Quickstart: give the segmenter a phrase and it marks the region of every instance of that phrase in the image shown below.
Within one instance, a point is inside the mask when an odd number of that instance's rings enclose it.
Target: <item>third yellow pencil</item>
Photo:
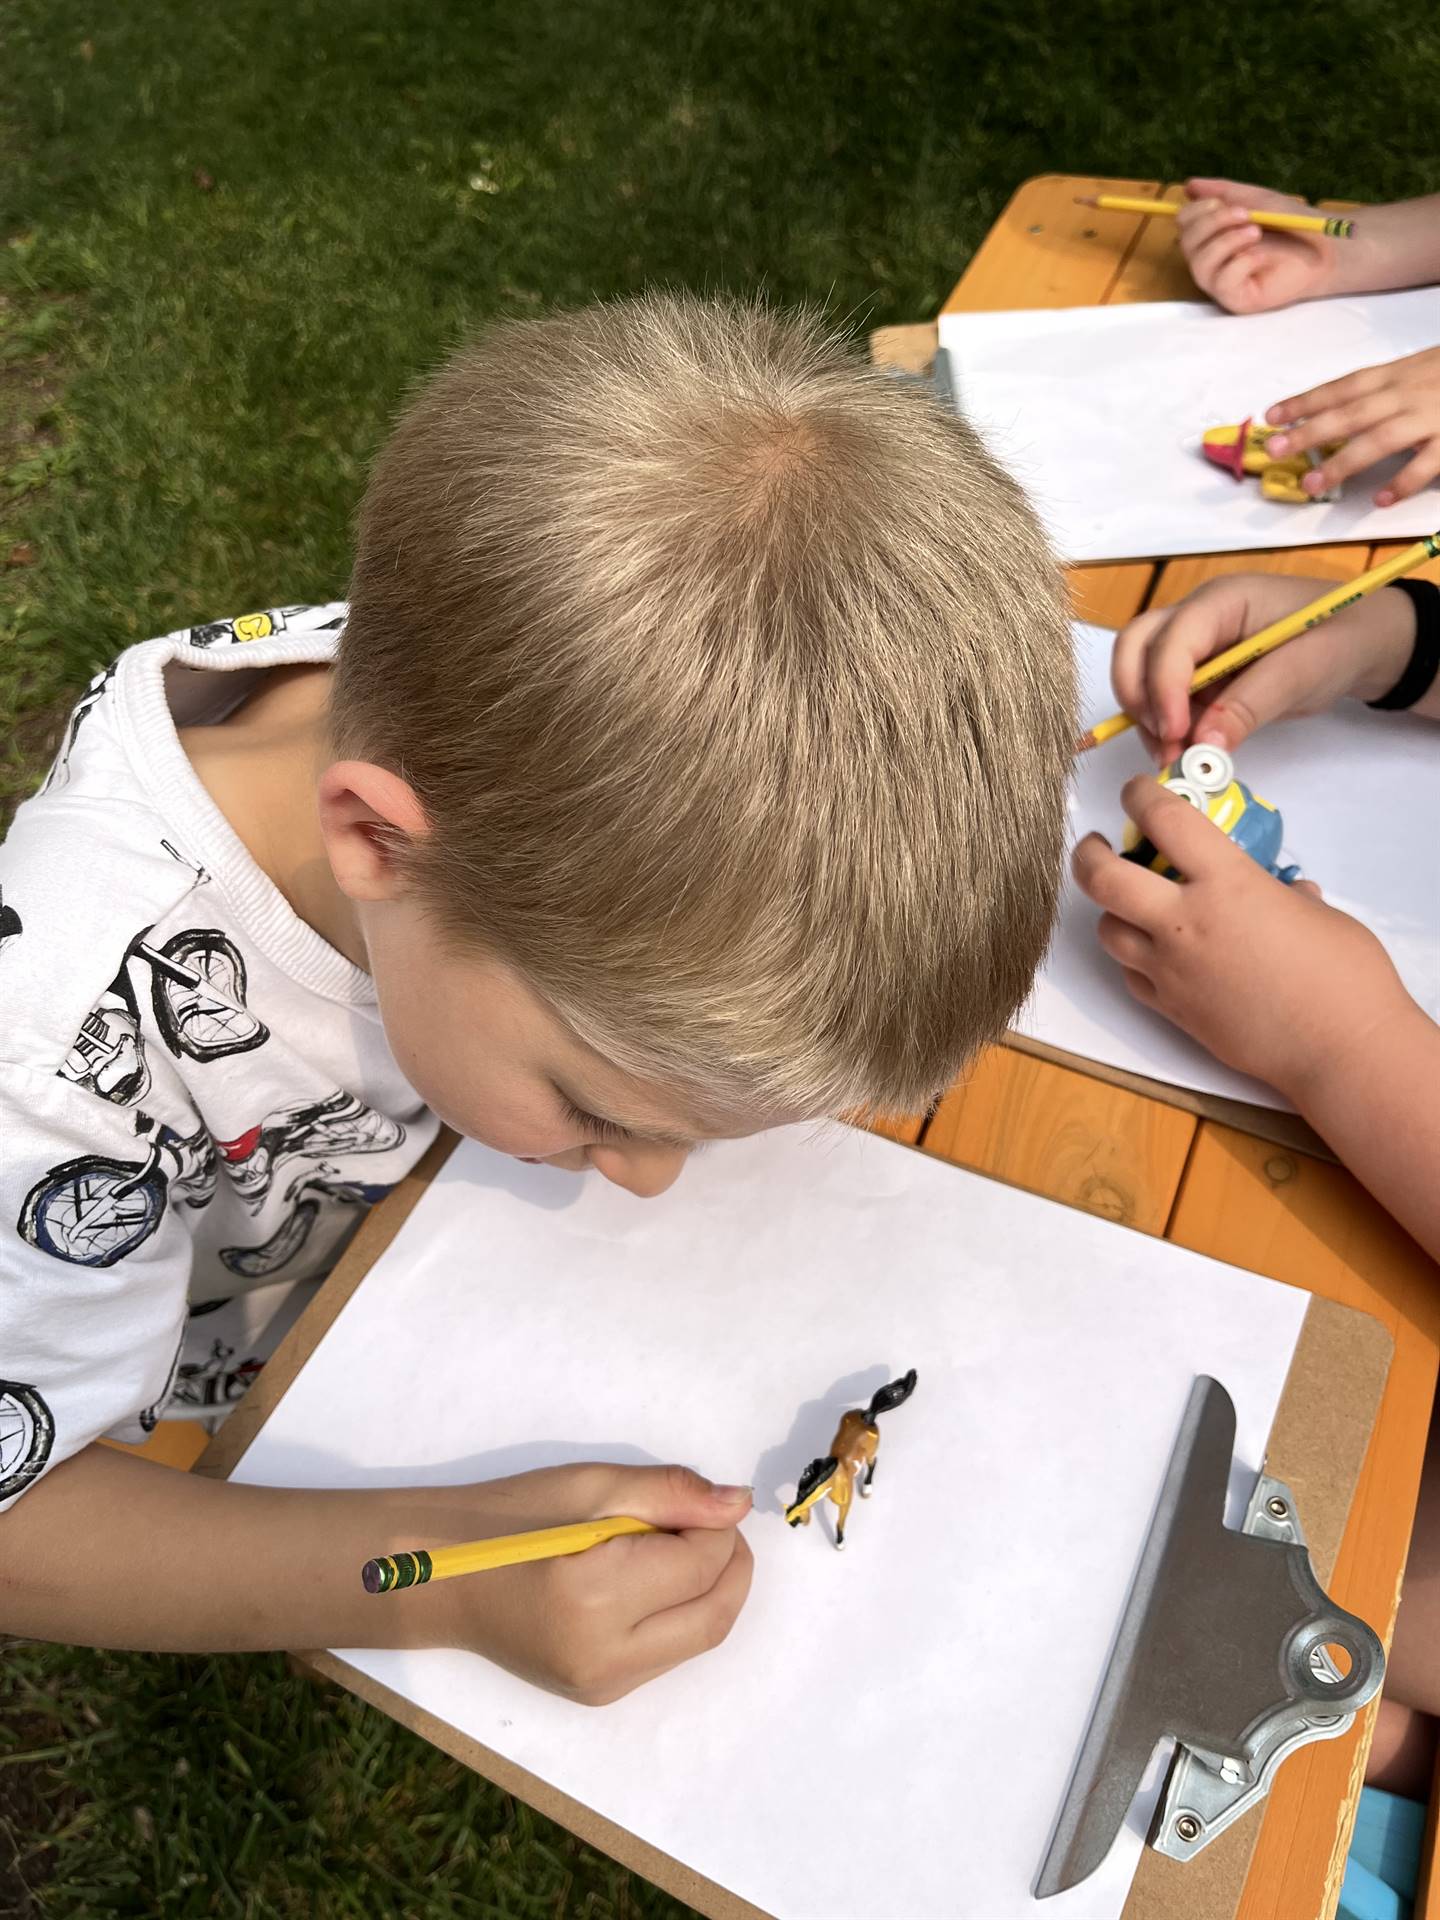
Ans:
[[[1242,668],[1372,592],[1378,590],[1432,558],[1440,558],[1440,531],[1394,554],[1389,560],[1338,586],[1312,602],[1198,665],[1191,678],[1191,694]],[[1077,750],[1082,753],[1136,725],[1132,717],[1122,711],[1100,722],[1082,737]]]

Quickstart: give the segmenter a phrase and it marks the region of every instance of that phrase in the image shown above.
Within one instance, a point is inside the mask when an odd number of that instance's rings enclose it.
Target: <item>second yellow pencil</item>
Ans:
[[[1293,213],[1277,210],[1247,210],[1247,219],[1257,226],[1274,230],[1312,232],[1339,239],[1354,237],[1354,221],[1346,217],[1311,213]],[[1103,210],[1169,217],[1177,216],[1183,204],[1132,196],[1102,195],[1075,196],[1075,203]]]

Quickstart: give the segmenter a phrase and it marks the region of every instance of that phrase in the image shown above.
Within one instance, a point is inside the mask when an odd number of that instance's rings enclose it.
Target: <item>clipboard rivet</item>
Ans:
[[[1281,1496],[1276,1495],[1270,1497],[1266,1503],[1267,1512],[1275,1519],[1283,1519],[1288,1517],[1289,1511],[1288,1503]]]
[[[1202,1823],[1194,1814],[1184,1813],[1177,1817],[1175,1824],[1175,1832],[1182,1841],[1191,1842],[1198,1838],[1202,1829]]]

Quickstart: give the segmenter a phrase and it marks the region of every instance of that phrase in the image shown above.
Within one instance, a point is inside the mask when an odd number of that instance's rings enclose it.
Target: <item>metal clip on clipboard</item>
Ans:
[[[1342,1735],[1384,1679],[1384,1649],[1369,1625],[1330,1602],[1314,1576],[1291,1492],[1262,1471],[1239,1532],[1222,1524],[1237,1422],[1233,1402],[1219,1382],[1201,1375],[1194,1385],[1103,1682],[1034,1892],[1037,1899],[1071,1888],[1097,1868],[1115,1839],[1158,1741],[1169,1735],[1178,1743],[1148,1836],[1149,1845],[1178,1860],[1190,1859],[1265,1795],[1281,1762],[1303,1744]],[[1345,1671],[1325,1650],[1333,1645],[1349,1658]]]

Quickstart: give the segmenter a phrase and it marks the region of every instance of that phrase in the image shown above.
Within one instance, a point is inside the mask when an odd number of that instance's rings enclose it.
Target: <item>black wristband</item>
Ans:
[[[1427,693],[1440,673],[1440,586],[1428,581],[1402,579],[1389,583],[1411,599],[1416,619],[1416,637],[1410,658],[1403,672],[1386,694],[1366,704],[1375,710],[1396,711],[1411,708]]]

